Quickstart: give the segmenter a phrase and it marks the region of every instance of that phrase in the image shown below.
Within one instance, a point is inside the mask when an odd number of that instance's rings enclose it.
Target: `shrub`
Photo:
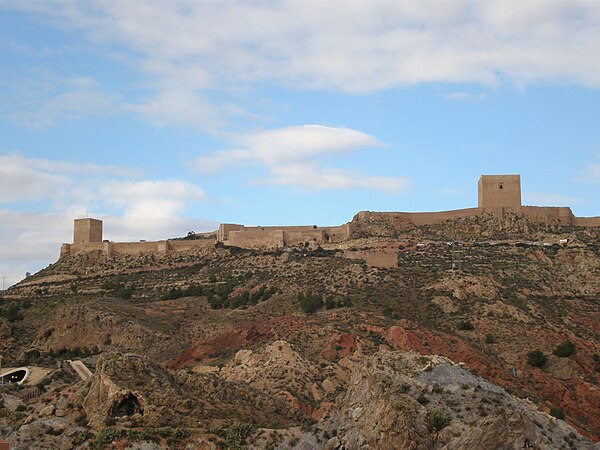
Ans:
[[[429,403],[431,401],[422,393],[417,397],[416,401],[422,405],[425,405]]]
[[[427,425],[430,432],[433,433],[433,432],[437,433],[449,425],[453,418],[444,411],[433,411],[427,413],[426,420]]]
[[[327,300],[326,298],[324,305],[325,305],[325,309],[329,310],[334,309],[338,306],[336,302],[333,298],[328,298]]]
[[[116,285],[113,290],[113,294],[116,298],[123,299],[127,300],[132,298],[132,295],[134,290],[132,287],[128,287],[121,285]]]
[[[596,354],[591,355],[594,362],[595,368],[596,371],[600,372],[600,355]]]
[[[235,421],[234,423],[225,430],[225,444],[227,449],[237,450],[243,448],[247,438],[252,432],[253,428],[252,424]]]
[[[576,351],[576,347],[574,343],[572,341],[568,340],[557,346],[553,352],[554,355],[560,357],[568,357],[572,355]]]
[[[487,334],[486,336],[486,340],[485,340],[487,344],[493,344],[495,341],[495,337],[491,334]]]
[[[301,308],[305,313],[309,314],[313,314],[324,306],[323,300],[320,295],[315,295],[309,294],[305,295],[301,293],[298,297],[298,301]]]
[[[469,321],[461,321],[458,325],[458,330],[473,330],[474,328],[473,324]]]
[[[393,309],[389,307],[385,307],[382,312],[382,314],[386,317],[393,319],[398,319],[399,317],[399,316]]]
[[[528,362],[531,366],[536,367],[542,367],[546,364],[547,359],[546,355],[540,350],[535,350],[528,353],[527,354]]]
[[[550,415],[558,419],[564,420],[563,419],[565,418],[565,414],[563,410],[560,408],[556,408],[554,407],[550,409]]]

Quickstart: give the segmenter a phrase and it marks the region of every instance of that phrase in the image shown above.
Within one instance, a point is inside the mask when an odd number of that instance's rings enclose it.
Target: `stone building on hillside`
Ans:
[[[501,216],[508,214],[516,214],[524,217],[534,223],[555,223],[576,226],[600,226],[600,217],[575,217],[570,207],[553,207],[523,206],[521,198],[521,184],[520,175],[482,175],[478,182],[478,207],[436,212],[379,212],[363,211],[356,214],[352,221],[342,225],[329,227],[307,226],[284,226],[250,227],[238,224],[221,224],[216,233],[216,241],[226,245],[247,248],[275,249],[287,246],[304,245],[314,246],[319,244],[340,242],[351,238],[361,222],[385,219],[392,222],[427,225],[443,222],[452,219],[479,216],[486,214]],[[101,251],[108,256],[123,254],[135,255],[146,254],[165,254],[173,252],[193,250],[205,246],[214,245],[215,241],[210,239],[190,240],[167,240],[152,242],[140,242],[118,243],[103,240],[103,226],[101,220],[89,218],[74,220],[74,240],[72,244],[62,244],[61,255],[75,254],[92,251]]]

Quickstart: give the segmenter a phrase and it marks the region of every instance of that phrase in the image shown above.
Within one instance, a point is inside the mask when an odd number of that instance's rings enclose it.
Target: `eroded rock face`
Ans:
[[[129,351],[148,355],[160,354],[161,346],[169,342],[170,337],[147,329],[140,324],[123,317],[92,309],[84,305],[74,307],[64,307],[57,309],[56,313],[48,320],[46,325],[39,330],[37,341],[37,348],[57,350],[64,348],[72,348],[75,342],[81,347],[91,348],[95,346],[102,348],[110,346],[118,347],[123,351]]]
[[[173,413],[181,403],[181,394],[177,385],[169,373],[146,358],[135,354],[125,354],[109,353],[103,355],[99,360],[96,366],[96,372],[90,382],[90,388],[83,402],[83,406],[90,424],[97,428],[103,427],[109,419],[120,420],[138,420],[149,426],[162,426],[168,424]]]
[[[273,342],[260,351],[242,350],[237,353],[232,362],[223,368],[220,374],[222,378],[232,381],[243,381],[255,388],[262,390],[285,400],[292,404],[303,400],[305,398],[297,398],[289,392],[308,394],[314,400],[320,400],[323,396],[323,389],[313,381],[318,377],[319,370],[317,366],[304,358],[291,347],[289,343],[283,340]]]
[[[487,382],[444,357],[381,350],[354,368],[346,394],[336,406],[337,413],[330,421],[337,429],[337,448],[415,449],[437,448],[478,450],[483,448],[506,449],[539,448],[560,448],[564,446],[591,450],[593,444],[565,422],[539,411],[532,402],[513,397],[500,387]]]

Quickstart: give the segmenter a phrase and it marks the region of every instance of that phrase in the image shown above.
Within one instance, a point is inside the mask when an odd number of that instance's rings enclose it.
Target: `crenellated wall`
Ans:
[[[75,255],[95,251],[99,251],[108,257],[120,255],[129,255],[133,256],[148,255],[152,254],[161,255],[183,252],[214,246],[216,242],[214,239],[202,239],[198,240],[169,240],[145,242],[108,242],[110,241],[72,244],[62,244],[61,249],[61,256],[68,255]]]
[[[348,238],[351,233],[351,225],[347,223],[339,226],[328,227],[306,226],[286,226],[248,227],[236,224],[221,224],[217,233],[217,237],[218,241],[233,246],[253,248],[280,248],[285,246],[309,243],[320,243],[343,240]]]
[[[574,219],[574,223],[572,223],[576,226],[589,227],[600,227],[600,217],[575,217]]]
[[[221,224],[216,234],[216,241],[211,239],[191,240],[170,240],[154,242],[140,242],[116,243],[102,240],[102,221],[90,218],[74,220],[74,244],[62,244],[61,255],[73,255],[93,251],[102,251],[106,256],[119,255],[167,254],[174,252],[192,251],[219,242],[226,245],[260,249],[276,249],[288,246],[340,242],[351,238],[364,222],[382,220],[390,224],[391,228],[397,231],[407,224],[419,225],[431,225],[454,219],[473,217],[490,214],[500,217],[512,213],[522,216],[537,224],[552,223],[589,227],[600,226],[600,217],[579,218],[574,216],[569,207],[551,207],[521,206],[520,175],[482,175],[478,184],[479,207],[435,212],[379,212],[363,211],[356,214],[351,222],[338,226],[328,227],[306,226],[284,226],[248,227],[238,224]],[[377,254],[364,255],[375,266],[394,267],[394,252]]]

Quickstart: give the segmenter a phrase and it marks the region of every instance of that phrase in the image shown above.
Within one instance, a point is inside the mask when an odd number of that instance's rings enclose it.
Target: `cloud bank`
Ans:
[[[600,59],[596,56],[600,43],[600,2],[588,0],[523,0],[518,2],[465,0],[439,1],[346,0],[342,2],[311,0],[269,0],[201,2],[190,0],[157,1],[151,0],[105,1],[46,0],[31,2],[0,1],[0,8],[21,10],[38,18],[41,22],[76,32],[84,41],[93,45],[96,54],[135,70],[141,75],[137,98],[126,98],[131,86],[113,91],[87,76],[58,80],[56,93],[33,88],[36,96],[10,99],[12,104],[20,105],[19,110],[6,112],[5,116],[30,127],[46,128],[61,120],[73,120],[86,115],[130,113],[138,115],[160,126],[171,125],[190,127],[209,133],[221,133],[233,126],[231,119],[240,114],[248,116],[235,94],[239,89],[252,91],[266,85],[357,94],[365,94],[428,83],[473,84],[486,88],[506,83],[521,87],[536,83],[568,83],[596,89],[600,88]],[[461,90],[445,95],[450,100],[484,100],[487,93],[469,94]]]
[[[365,188],[397,193],[408,185],[408,180],[400,177],[367,176],[358,172],[329,167],[319,163],[323,159],[340,158],[349,154],[381,147],[384,145],[371,135],[349,128],[318,125],[302,125],[249,133],[240,136],[235,139],[238,148],[220,151],[196,159],[196,168],[205,173],[214,173],[236,166],[259,166],[266,169],[268,173],[267,177],[256,181],[261,184],[290,186],[310,190]]]
[[[276,2],[266,0],[205,2],[186,0],[159,2],[148,0],[127,1],[79,2],[68,0],[47,0],[42,2],[24,2],[16,7],[48,17],[61,25],[81,30],[92,40],[116,43],[134,52],[140,68],[166,85],[200,89],[213,88],[226,83],[247,83],[269,81],[304,88],[331,89],[346,92],[369,92],[420,83],[438,82],[495,84],[505,79],[518,84],[562,80],[597,88],[600,84],[600,59],[594,57],[600,44],[600,3],[587,0],[558,1],[526,0],[515,2],[460,0],[449,2],[434,0],[408,1],[370,0],[349,0],[337,2],[283,0]]]
[[[209,198],[199,186],[185,181],[174,179],[161,180],[141,179],[138,174],[122,167],[85,164],[35,158],[28,158],[18,153],[0,155],[0,243],[0,275],[6,276],[9,286],[24,277],[25,271],[34,272],[49,262],[57,259],[61,242],[72,242],[73,218],[85,216],[88,211],[94,216],[106,221],[105,234],[108,239],[122,241],[153,240],[185,235],[187,227],[196,231],[206,231],[216,228],[216,224],[206,220],[185,218],[183,214],[185,207],[197,202],[204,202]]]

